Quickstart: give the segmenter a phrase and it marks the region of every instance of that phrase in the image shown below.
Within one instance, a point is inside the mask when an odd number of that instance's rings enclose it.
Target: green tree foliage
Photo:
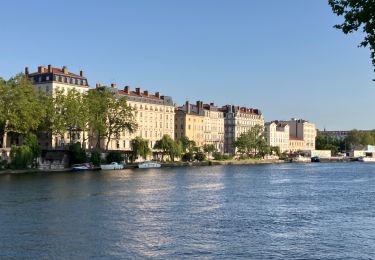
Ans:
[[[190,152],[192,152],[196,150],[197,150],[195,141],[189,139],[188,137],[184,136],[179,139],[180,143],[181,141],[182,149],[184,153],[192,151]]]
[[[8,133],[13,133],[26,134],[37,129],[45,114],[45,111],[41,105],[40,98],[34,90],[32,83],[24,74],[19,74],[7,81],[0,80],[0,124],[2,127],[1,131],[3,136],[2,147],[6,147]]]
[[[90,158],[90,162],[95,166],[99,166],[101,163],[101,155],[100,151],[95,150],[91,152]]]
[[[344,141],[348,144],[356,146],[357,145],[375,145],[375,130],[370,131],[366,131],[352,130],[349,135],[348,135]]]
[[[127,105],[126,98],[124,97],[119,97],[115,92],[108,88],[104,87],[103,88],[89,91],[87,98],[88,99],[89,125],[91,130],[97,139],[97,148],[100,148],[100,140],[104,137],[106,140],[105,148],[107,151],[111,138],[119,138],[122,132],[127,131],[131,133],[135,131],[137,127],[134,115],[134,109]]]
[[[42,152],[37,139],[36,135],[31,133],[28,133],[25,138],[24,145],[30,148],[32,155],[32,166],[35,167],[37,166],[37,158],[41,156],[41,152]]]
[[[215,146],[216,145],[210,144],[205,144],[203,147],[203,151],[209,156],[213,153],[217,151],[217,150]]]
[[[164,156],[168,154],[170,158],[173,162],[174,161],[176,157],[180,157],[183,151],[183,147],[181,142],[179,141],[175,141],[168,135],[164,135],[161,139],[156,142],[154,146],[154,149],[160,150],[162,154],[162,161],[164,161]]]
[[[261,156],[263,156],[270,150],[268,149],[263,130],[263,127],[260,125],[256,125],[246,132],[242,133],[237,139],[234,144],[240,154],[245,155],[250,157],[252,156],[256,157]]]
[[[132,149],[132,158],[134,158],[134,159],[139,156],[140,156],[145,159],[146,159],[149,154],[151,153],[151,149],[149,148],[149,144],[148,140],[144,139],[141,137],[137,137],[132,140],[131,140],[130,144]]]
[[[107,163],[117,162],[118,163],[123,163],[125,158],[123,154],[119,152],[112,152],[108,153],[106,157]]]
[[[23,145],[19,147],[12,146],[10,155],[11,161],[11,167],[14,169],[24,169],[28,168],[32,165],[33,161],[33,153],[30,147],[26,146],[27,145]]]
[[[79,142],[77,143],[71,144],[69,147],[70,163],[72,164],[76,164],[85,163],[87,160],[87,156],[85,150],[82,148],[80,143]]]
[[[365,47],[369,46],[371,53],[371,57],[373,66],[375,66],[375,0],[328,0],[329,4],[336,15],[344,17],[344,22],[335,26],[338,29],[342,30],[346,34],[352,33],[361,29],[365,36],[359,47]]]
[[[206,155],[202,152],[200,151],[195,154],[195,159],[198,161],[204,161],[206,159]]]
[[[319,150],[331,150],[331,153],[334,155],[341,151],[345,149],[345,144],[346,140],[337,139],[327,135],[322,134],[320,131],[317,131],[316,142],[316,149]]]

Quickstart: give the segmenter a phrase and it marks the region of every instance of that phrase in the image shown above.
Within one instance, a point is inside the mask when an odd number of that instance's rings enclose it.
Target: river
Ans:
[[[375,164],[355,163],[317,163],[313,164],[297,164],[195,167],[162,169],[111,171],[107,172],[12,175],[0,176],[0,259],[143,259],[147,258],[168,259],[188,259],[192,258],[217,259],[375,259]]]

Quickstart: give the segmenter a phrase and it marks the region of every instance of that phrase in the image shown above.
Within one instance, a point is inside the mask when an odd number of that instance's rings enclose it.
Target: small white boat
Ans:
[[[119,170],[124,169],[124,164],[115,162],[113,162],[109,164],[101,164],[100,166],[102,170]]]
[[[139,163],[138,166],[138,168],[160,168],[161,166],[161,164],[154,162],[142,162],[144,163]]]
[[[100,168],[99,167],[95,167],[90,163],[85,163],[83,164],[76,164],[72,165],[72,167],[71,171],[76,172],[85,171],[89,171],[100,170]]]
[[[375,158],[373,157],[361,157],[357,159],[360,161],[363,162],[375,162]]]
[[[304,163],[307,162],[311,162],[311,158],[310,157],[306,157],[299,155],[297,156],[293,158],[292,157],[292,162],[300,162]]]

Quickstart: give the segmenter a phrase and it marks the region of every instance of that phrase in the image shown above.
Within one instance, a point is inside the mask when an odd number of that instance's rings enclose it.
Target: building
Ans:
[[[218,152],[224,153],[224,114],[218,107],[214,105],[214,102],[209,104],[203,104],[204,118],[204,143],[208,145],[214,145]]]
[[[75,90],[81,93],[88,92],[89,86],[87,79],[84,75],[84,73],[82,70],[77,74],[69,72],[68,67],[64,66],[60,69],[61,68],[52,67],[52,65],[48,65],[48,69],[43,66],[39,66],[37,72],[29,73],[29,69],[27,66],[25,69],[25,73],[31,80],[36,90],[45,92],[48,95],[53,95],[56,91],[58,89],[66,93],[70,90]]]
[[[285,123],[282,123],[277,121],[273,121],[265,124],[265,134],[266,140],[268,145],[273,146],[279,147],[281,153],[285,152],[289,152],[289,125]]]
[[[196,105],[191,104],[187,101],[183,106],[177,108],[175,112],[175,139],[179,139],[186,136],[190,140],[195,142],[198,147],[202,147],[205,143],[205,114],[203,106],[203,102],[199,101],[196,102]]]
[[[305,144],[304,140],[294,136],[289,136],[289,152],[292,153],[302,151],[306,150],[305,149]]]
[[[175,109],[172,98],[168,96],[162,96],[159,91],[154,94],[151,93],[147,90],[142,92],[139,87],[132,91],[129,86],[125,86],[122,90],[117,88],[116,84],[111,84],[111,88],[120,96],[126,97],[128,105],[135,109],[135,117],[138,128],[133,134],[125,131],[117,138],[111,138],[108,148],[110,150],[131,151],[130,141],[138,136],[148,140],[150,148],[154,146],[156,141],[161,139],[164,135],[168,135],[174,138],[174,111]],[[95,147],[94,142],[90,146]]]
[[[86,93],[90,87],[82,69],[78,74],[70,72],[66,66],[59,68],[48,65],[48,67],[40,66],[38,67],[38,71],[30,73],[28,67],[25,68],[25,75],[27,75],[32,82],[36,91],[40,91],[45,93],[50,96],[53,96],[57,90],[67,93],[71,90],[74,90],[80,93]],[[86,137],[82,131],[75,129],[74,131],[70,131],[70,133],[66,133],[62,136],[58,135],[53,135],[49,132],[43,132],[38,134],[39,145],[44,149],[63,149],[67,144],[72,143],[81,142],[83,147],[86,148]]]
[[[230,105],[226,105],[221,108],[221,110],[224,114],[224,123],[225,127],[224,142],[224,153],[235,154],[236,150],[234,147],[234,143],[237,138],[243,133],[249,131],[253,126],[258,125],[264,127],[264,119],[262,114],[260,110],[258,109],[249,108]]]
[[[290,139],[293,141],[297,142],[297,140],[301,140],[304,142],[302,149],[298,149],[300,150],[307,151],[315,150],[315,141],[317,133],[316,129],[315,124],[312,123],[306,120],[300,119],[296,119],[292,118],[291,120],[287,121],[281,121],[279,122],[285,123],[289,125],[289,131]],[[299,142],[297,146],[296,146],[292,150],[293,145],[289,147],[291,151],[296,149],[300,144]]]

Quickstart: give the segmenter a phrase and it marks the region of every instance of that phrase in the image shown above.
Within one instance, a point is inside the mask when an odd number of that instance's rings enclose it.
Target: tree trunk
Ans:
[[[97,138],[96,148],[99,149],[100,149],[100,131],[98,131]]]
[[[108,152],[108,147],[111,140],[110,135],[109,136],[107,139],[106,145],[106,149]]]
[[[4,128],[3,139],[2,148],[6,148],[7,146],[7,140],[8,128],[9,122],[10,121],[6,120]]]

